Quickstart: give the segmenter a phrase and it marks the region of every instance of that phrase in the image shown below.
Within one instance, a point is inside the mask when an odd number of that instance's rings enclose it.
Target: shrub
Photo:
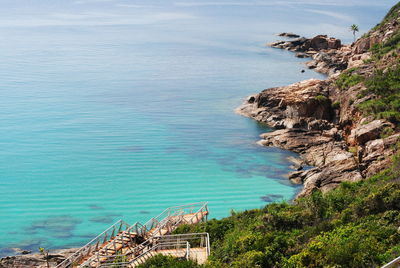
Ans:
[[[140,268],[189,268],[198,267],[197,263],[193,262],[194,261],[180,260],[180,259],[169,256],[164,256],[160,254],[151,258],[145,262],[145,263],[138,266]]]
[[[332,104],[332,109],[339,109],[340,107],[340,102],[337,101]]]
[[[320,103],[324,103],[328,101],[328,98],[326,96],[322,95],[317,95],[315,98],[315,100],[319,102]]]
[[[345,89],[356,85],[364,81],[365,78],[363,76],[356,74],[352,74],[358,69],[354,68],[351,68],[345,71],[341,74],[339,76],[335,82],[337,86],[341,89]]]

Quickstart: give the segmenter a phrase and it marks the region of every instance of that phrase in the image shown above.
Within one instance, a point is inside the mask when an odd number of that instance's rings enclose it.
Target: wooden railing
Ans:
[[[72,267],[76,265],[86,257],[94,252],[98,251],[104,243],[105,243],[119,233],[129,228],[129,224],[121,220],[119,220],[104,231],[85,245],[79,249],[73,254],[66,259],[64,261],[57,265],[57,268],[63,268]]]
[[[90,267],[95,266],[99,264],[104,260],[106,260],[106,256],[110,255],[108,251],[113,251],[115,255],[120,250],[128,246],[132,246],[136,245],[142,241],[136,240],[142,236],[143,225],[139,223],[135,223],[135,224],[131,226],[111,239],[107,244],[100,248],[95,252],[85,261],[78,267]],[[94,265],[91,264],[94,263]]]
[[[399,257],[395,259],[381,267],[382,268],[396,268],[400,267],[400,255]]]
[[[155,237],[154,241],[152,245],[148,244],[146,248],[139,254],[129,260],[126,255],[121,255],[113,256],[115,261],[111,261],[111,257],[108,262],[103,262],[99,267],[103,268],[112,267],[135,267],[146,262],[150,258],[158,254],[168,255],[176,257],[190,259],[195,249],[204,249],[205,257],[206,259],[210,254],[210,248],[209,233],[192,233],[188,234],[167,235],[160,237]]]
[[[207,219],[208,210],[208,206],[207,202],[200,202],[186,205],[170,207],[166,209],[156,217],[152,218],[144,224],[137,223],[131,226],[121,220],[117,222],[72,255],[57,266],[57,268],[80,267],[98,267],[101,263],[113,261],[118,257],[122,256],[131,259],[141,254],[147,249],[154,244],[158,237],[172,233],[180,224],[193,224]]]

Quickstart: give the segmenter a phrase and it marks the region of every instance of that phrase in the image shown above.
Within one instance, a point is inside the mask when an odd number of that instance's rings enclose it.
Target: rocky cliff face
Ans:
[[[358,181],[377,173],[388,166],[400,140],[399,121],[391,117],[371,112],[367,113],[360,107],[369,105],[375,101],[384,101],[377,91],[369,90],[368,86],[375,83],[375,74],[388,72],[399,63],[399,43],[400,37],[399,14],[400,6],[391,11],[382,23],[351,45],[342,45],[340,40],[321,35],[310,39],[300,38],[289,41],[282,41],[270,44],[273,47],[291,50],[305,57],[312,57],[311,61],[307,63],[308,67],[330,75],[326,80],[307,80],[287,86],[267,89],[258,94],[252,95],[237,109],[238,113],[269,125],[278,130],[261,135],[260,145],[280,147],[298,153],[303,163],[314,167],[307,170],[300,170],[290,173],[288,177],[295,183],[303,183],[304,187],[298,196],[309,195],[315,188],[327,192],[345,181]],[[399,97],[400,86],[382,83],[382,87],[390,87],[392,100]],[[385,114],[385,109],[381,104],[380,108]]]

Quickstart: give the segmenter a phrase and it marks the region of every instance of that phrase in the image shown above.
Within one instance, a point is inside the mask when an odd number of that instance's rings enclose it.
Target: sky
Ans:
[[[263,10],[283,8],[292,12],[300,11],[305,17],[310,13],[319,14],[329,18],[348,23],[357,22],[358,18],[351,13],[353,9],[375,8],[378,10],[387,9],[398,1],[390,0],[302,0],[298,1],[294,0],[249,0],[223,1],[219,0],[213,1],[175,0],[150,0],[146,1],[124,0],[0,0],[0,27],[32,27],[55,26],[72,26],[77,25],[88,26],[111,25],[141,25],[162,23],[170,21],[188,21],[193,20],[202,21],[218,12],[222,16],[224,11],[229,12],[234,9],[257,8]]]

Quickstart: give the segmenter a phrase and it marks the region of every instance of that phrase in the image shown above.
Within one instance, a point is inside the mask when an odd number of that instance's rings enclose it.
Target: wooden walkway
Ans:
[[[140,254],[136,256],[131,256],[123,262],[119,262],[111,261],[102,263],[98,268],[117,267],[127,267],[132,268],[144,263],[150,258],[158,254],[171,256],[193,260],[200,264],[204,264],[206,261],[210,253],[209,233],[196,233],[193,234],[166,235],[162,237],[157,237],[156,241],[152,247],[148,247]],[[123,257],[121,255],[117,257]]]
[[[103,265],[115,260],[117,256],[125,260],[132,260],[139,256],[154,245],[164,236],[172,233],[179,226],[185,224],[196,224],[207,220],[208,212],[207,202],[167,208],[157,217],[151,219],[144,224],[137,223],[131,226],[122,221],[117,222],[101,234],[57,266],[57,268],[84,267],[108,267]]]

